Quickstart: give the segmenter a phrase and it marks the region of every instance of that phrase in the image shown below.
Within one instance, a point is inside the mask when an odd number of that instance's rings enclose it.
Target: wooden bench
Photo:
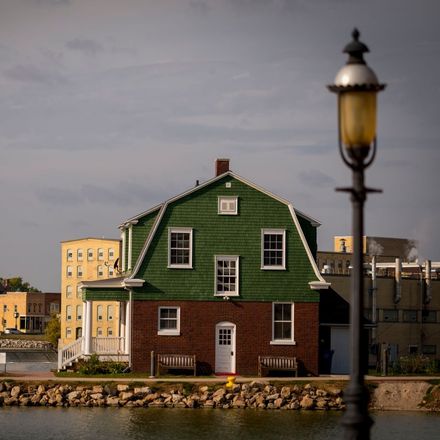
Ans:
[[[189,370],[193,370],[193,375],[196,376],[196,355],[167,354],[157,354],[157,367],[156,371],[158,376],[160,375],[161,369],[168,369]]]
[[[258,374],[261,378],[263,370],[272,370],[291,371],[295,372],[295,376],[298,377],[298,363],[296,357],[267,356],[258,356]]]

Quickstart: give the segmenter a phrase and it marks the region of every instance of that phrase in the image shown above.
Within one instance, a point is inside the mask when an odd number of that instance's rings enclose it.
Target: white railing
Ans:
[[[83,338],[81,337],[69,344],[59,349],[58,354],[58,369],[62,369],[67,365],[75,360],[82,355]]]
[[[107,354],[111,354],[115,355],[120,354],[125,354],[125,337],[92,337],[92,353],[95,353],[99,355]]]
[[[84,337],[81,337],[58,350],[58,369],[61,370],[82,356],[89,356],[90,354],[105,355],[112,355],[117,356],[126,355],[125,350],[125,337],[92,337],[91,352],[87,355],[85,354],[83,350],[85,343]]]

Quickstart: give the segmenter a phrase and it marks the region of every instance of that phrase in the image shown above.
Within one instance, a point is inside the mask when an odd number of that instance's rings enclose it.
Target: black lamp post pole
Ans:
[[[364,167],[363,160],[359,159],[353,167],[353,187],[347,190],[351,192],[352,212],[353,260],[352,262],[351,299],[350,315],[351,329],[350,351],[351,357],[350,382],[344,393],[347,409],[342,419],[342,423],[345,429],[344,438],[348,440],[370,440],[370,428],[373,422],[368,413],[368,404],[369,400],[368,393],[365,387],[363,370],[366,351],[363,335],[363,300],[364,296],[363,275],[363,251],[364,207],[367,191],[364,184]]]
[[[344,439],[349,440],[369,440],[371,427],[373,422],[368,413],[369,395],[364,383],[364,370],[367,358],[367,348],[363,332],[363,302],[364,298],[363,269],[364,206],[367,193],[381,191],[367,188],[364,183],[364,171],[373,162],[376,152],[376,94],[385,88],[385,84],[380,84],[374,72],[367,65],[363,57],[364,53],[369,51],[367,46],[359,40],[359,32],[356,28],[352,33],[353,39],[343,50],[349,55],[346,65],[338,72],[334,84],[328,86],[330,91],[338,94],[338,114],[339,148],[343,161],[352,171],[352,187],[337,190],[351,193],[352,213],[352,234],[353,244],[350,319],[351,327],[350,352],[351,356],[350,371],[350,382],[344,393],[347,408],[341,422],[344,427]]]

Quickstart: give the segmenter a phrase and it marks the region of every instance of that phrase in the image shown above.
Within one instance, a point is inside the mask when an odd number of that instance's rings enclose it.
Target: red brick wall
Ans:
[[[272,303],[260,302],[236,302],[232,301],[216,302],[186,301],[134,301],[133,313],[132,364],[134,371],[150,373],[150,352],[176,354],[196,354],[200,372],[214,370],[215,366],[215,325],[223,320],[236,324],[236,373],[244,375],[256,375],[258,371],[258,355],[296,356],[303,366],[302,373],[318,374],[318,355],[319,303],[295,303],[294,309],[295,313],[294,330],[296,346],[270,345],[272,334]],[[158,336],[158,306],[180,306],[180,336]]]

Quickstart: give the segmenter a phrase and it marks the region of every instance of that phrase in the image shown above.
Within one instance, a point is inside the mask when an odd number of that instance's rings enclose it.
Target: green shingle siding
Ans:
[[[153,225],[155,220],[159,210],[157,210],[151,213],[150,213],[139,219],[137,224],[133,226],[132,235],[132,266],[134,267],[141,251]],[[127,249],[127,256],[128,254],[128,247]]]
[[[312,254],[315,260],[316,260],[317,250],[317,232],[316,227],[312,226],[313,225],[309,221],[302,217],[298,215],[297,215],[300,225]]]
[[[121,289],[104,289],[106,288],[98,289],[92,289],[86,288],[83,294],[83,300],[90,300],[113,301],[126,301],[129,299],[129,295],[128,291]]]
[[[209,185],[170,204],[167,208],[145,258],[136,277],[146,280],[144,287],[135,289],[135,298],[155,299],[214,300],[214,291],[215,255],[238,255],[240,260],[239,298],[233,298],[239,301],[274,301],[279,300],[318,301],[319,295],[311,290],[307,282],[317,280],[288,208],[286,205],[230,176],[228,176]],[[286,261],[287,270],[261,270],[261,228],[286,229],[287,252]],[[168,231],[170,227],[193,227],[193,269],[168,269]],[[217,211],[218,196],[238,196],[238,215],[219,215]],[[141,247],[140,243],[143,232],[136,236],[136,256],[140,251]],[[145,228],[150,228],[154,218],[146,219]],[[231,182],[231,188],[225,188],[225,182]],[[138,222],[134,230],[140,227]]]

